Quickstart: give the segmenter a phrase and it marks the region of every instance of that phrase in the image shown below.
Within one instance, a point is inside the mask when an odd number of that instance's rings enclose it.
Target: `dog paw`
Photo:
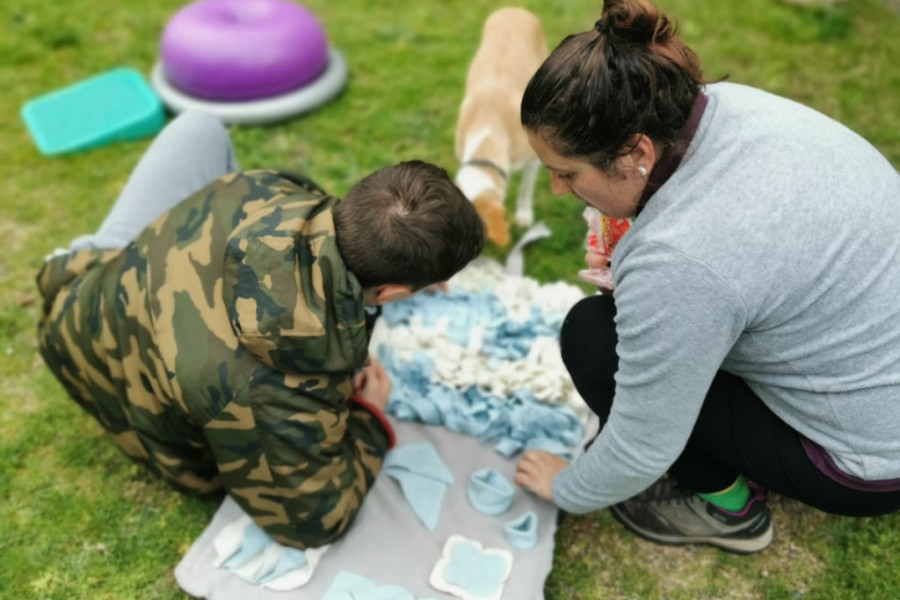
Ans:
[[[521,227],[530,227],[533,223],[534,220],[533,213],[529,211],[527,212],[518,212],[518,210],[515,214],[514,219],[515,224]]]

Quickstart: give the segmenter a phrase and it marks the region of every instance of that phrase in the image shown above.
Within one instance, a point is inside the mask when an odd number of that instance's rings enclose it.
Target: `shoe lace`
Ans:
[[[676,504],[682,504],[695,495],[693,492],[687,489],[675,481],[667,478],[662,478],[651,486],[641,494],[641,500],[648,502]]]

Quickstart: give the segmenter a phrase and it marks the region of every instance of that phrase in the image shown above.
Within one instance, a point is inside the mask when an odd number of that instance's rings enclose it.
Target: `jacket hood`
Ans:
[[[223,294],[233,329],[243,347],[265,364],[279,371],[302,373],[325,373],[347,371],[362,365],[369,353],[361,286],[355,276],[348,271],[339,252],[335,235],[332,208],[337,202],[336,198],[303,192],[271,200],[254,210],[233,230],[226,243]]]

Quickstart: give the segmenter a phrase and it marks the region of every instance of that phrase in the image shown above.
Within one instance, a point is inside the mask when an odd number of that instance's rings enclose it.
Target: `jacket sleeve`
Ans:
[[[300,549],[325,545],[340,537],[352,523],[380,468],[393,436],[389,423],[378,410],[351,399],[339,390],[350,390],[349,378],[332,375],[300,376],[260,368],[246,387],[206,428],[206,434],[216,458],[224,487],[254,521],[278,542]]]
[[[553,484],[553,497],[559,507],[570,513],[586,513],[620,502],[643,491],[660,478],[681,454],[691,436],[711,383],[729,351],[748,323],[748,314],[738,289],[725,277],[707,264],[668,246],[646,244],[632,252],[619,269],[615,290],[618,369],[615,374],[615,395],[609,417],[589,449],[556,475]]]

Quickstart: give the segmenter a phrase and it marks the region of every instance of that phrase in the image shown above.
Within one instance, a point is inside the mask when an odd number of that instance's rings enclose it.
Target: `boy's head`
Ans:
[[[422,161],[407,161],[375,171],[358,182],[334,208],[335,231],[340,252],[349,270],[357,277],[367,294],[367,302],[378,303],[396,299],[430,285],[447,280],[477,256],[484,246],[483,224],[471,203],[453,183],[444,169]]]

